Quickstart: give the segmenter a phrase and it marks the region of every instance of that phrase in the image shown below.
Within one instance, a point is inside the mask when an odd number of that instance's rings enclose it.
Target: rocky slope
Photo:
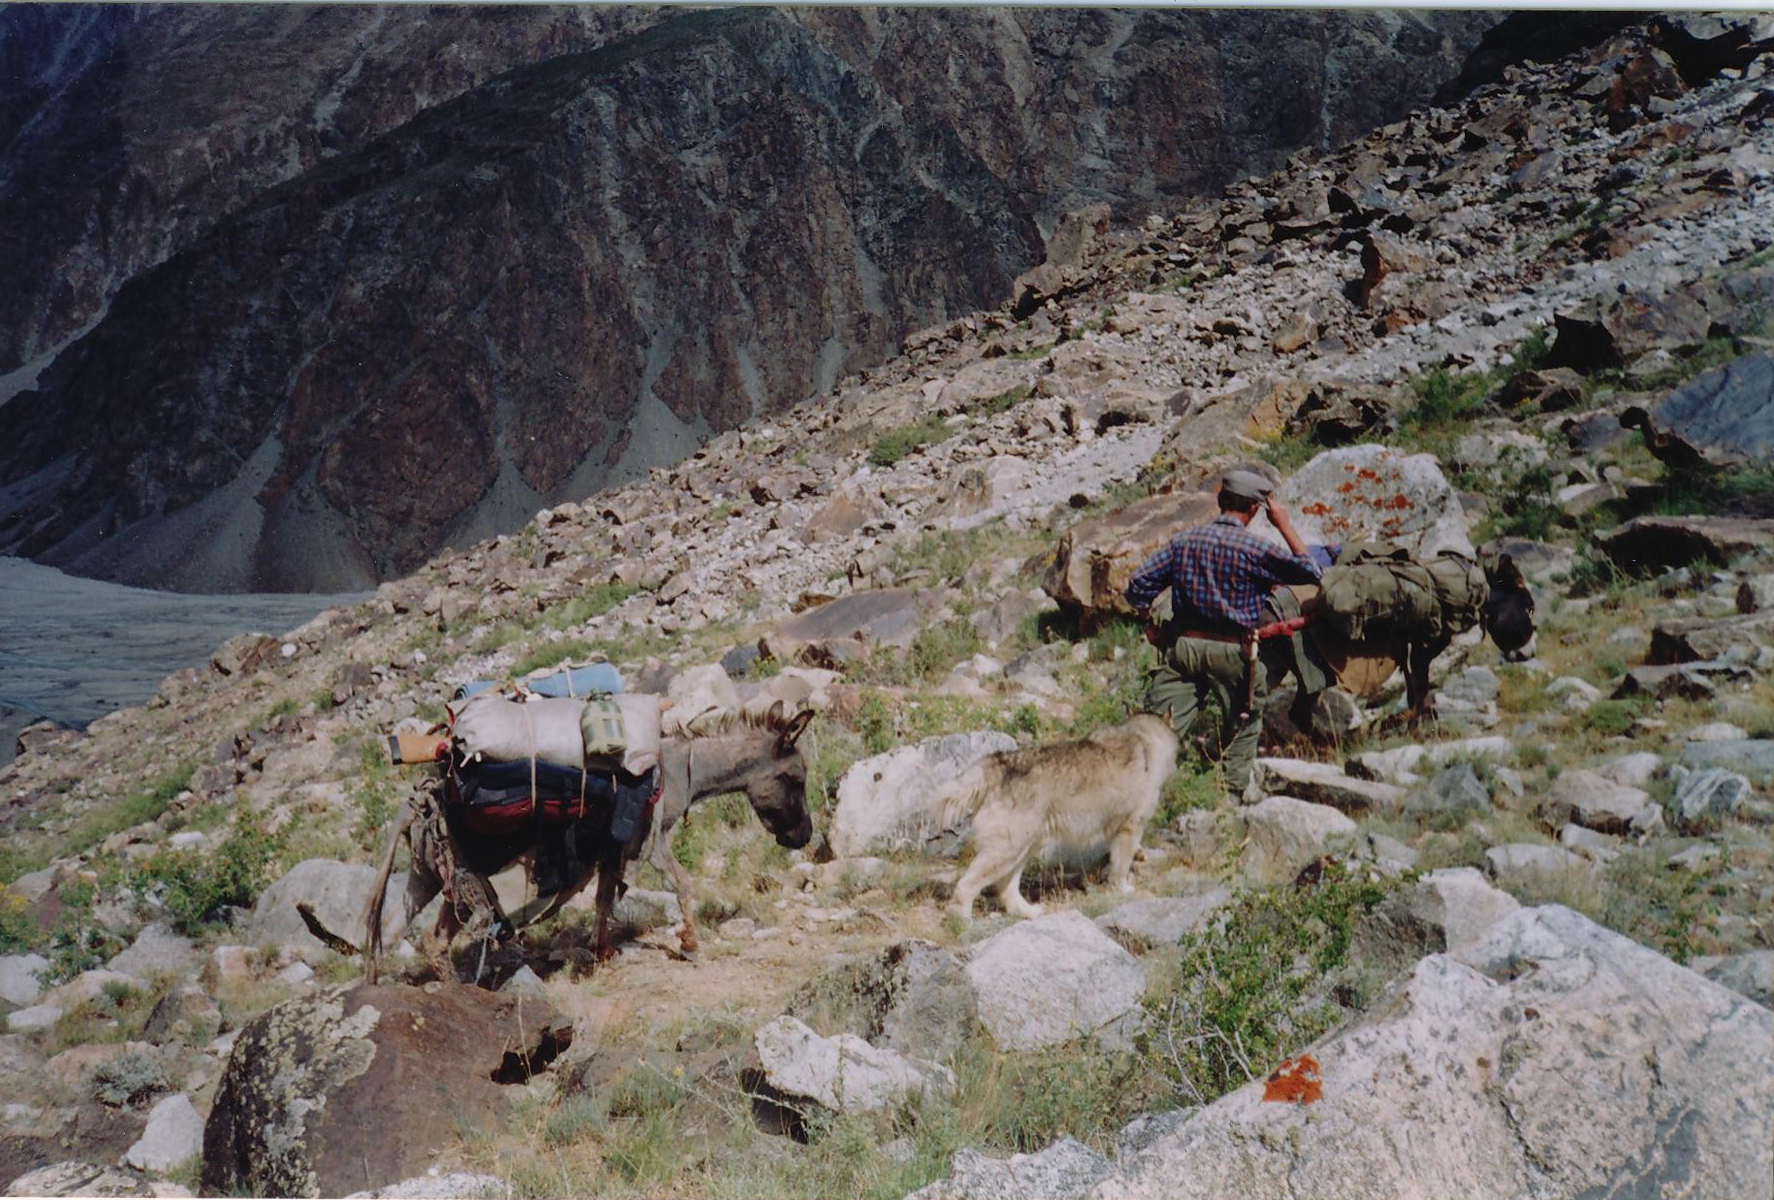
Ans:
[[[1774,291],[1774,27],[1689,19],[1630,29],[1570,61],[1515,69],[1471,95],[1129,229],[1073,223],[1077,255],[1026,281],[1016,305],[928,327],[828,399],[721,434],[671,469],[540,512],[523,530],[453,554],[282,636],[233,639],[205,669],[168,677],[155,700],[72,732],[42,729],[0,779],[7,805],[8,940],[23,953],[2,961],[9,1023],[0,1070],[18,1098],[0,1145],[23,1190],[186,1180],[206,1110],[218,1145],[243,1145],[230,1116],[263,1082],[233,1050],[324,1012],[352,1013],[352,1030],[315,1041],[316,1078],[391,1053],[375,1072],[315,1086],[358,1106],[410,1048],[359,992],[315,986],[356,974],[296,926],[291,900],[354,912],[381,823],[402,792],[376,741],[398,722],[434,720],[457,683],[599,650],[639,686],[679,696],[811,702],[818,825],[838,859],[790,861],[742,814],[685,829],[710,939],[694,964],[664,934],[672,903],[643,872],[626,915],[644,932],[588,985],[568,980],[572,924],[492,964],[495,981],[542,997],[580,1036],[561,1061],[525,1084],[509,1125],[461,1132],[418,1188],[516,1186],[534,1193],[1161,1195],[1233,1176],[1310,1195],[1767,1191],[1774,837],[1774,518],[1764,425]],[[1148,836],[1134,904],[1049,876],[1039,921],[944,926],[939,911],[954,844],[905,845],[855,817],[916,808],[931,773],[1006,737],[1047,741],[1115,719],[1137,698],[1147,650],[1124,625],[1080,630],[1055,605],[1111,616],[1117,573],[1198,508],[1202,481],[1256,455],[1286,475],[1302,518],[1441,529],[1513,552],[1541,602],[1538,657],[1512,664],[1469,637],[1442,658],[1436,723],[1402,736],[1383,727],[1395,701],[1344,702],[1341,748],[1270,733],[1261,802],[1233,811],[1191,755]],[[1250,970],[1268,1023],[1215,1034],[1233,972]],[[756,1128],[752,1092],[791,1112],[770,1127],[834,1141],[809,1148]],[[1397,506],[1387,472],[1408,452],[1430,482]],[[435,1114],[389,1112],[389,1137],[435,1138]],[[1360,458],[1383,491],[1311,482]],[[203,1166],[213,1188],[266,1176],[217,1157]],[[83,1163],[62,1164],[68,1130],[85,1130]],[[1716,34],[1737,49],[1694,56]]]
[[[1450,73],[1489,17],[1460,15],[1115,13],[1081,10],[747,10],[680,13],[624,38],[649,16],[614,9],[509,13],[122,11],[85,17],[27,9],[12,20],[4,46],[67,46],[62,75],[26,73],[21,101],[39,105],[0,166],[17,277],[44,283],[12,292],[0,324],[18,337],[0,365],[32,363],[1,414],[0,501],[6,549],[84,574],[189,590],[341,590],[412,569],[439,547],[514,528],[533,509],[679,458],[710,433],[824,392],[848,371],[880,360],[908,329],[999,302],[1068,209],[1100,199],[1130,218],[1268,166],[1299,145],[1331,145],[1404,111]],[[200,53],[208,71],[277,75],[243,112],[187,74]],[[293,65],[242,58],[270,40]]]

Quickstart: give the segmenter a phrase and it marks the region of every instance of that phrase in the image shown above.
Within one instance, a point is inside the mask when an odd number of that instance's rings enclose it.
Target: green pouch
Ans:
[[[605,694],[591,697],[584,700],[580,722],[586,760],[601,758],[620,758],[627,745],[626,731],[621,708],[612,696]]]

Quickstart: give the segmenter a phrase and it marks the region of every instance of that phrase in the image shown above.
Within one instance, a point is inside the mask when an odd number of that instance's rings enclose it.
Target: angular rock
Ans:
[[[1717,829],[1721,821],[1736,814],[1753,794],[1753,787],[1743,775],[1720,768],[1710,768],[1692,772],[1678,784],[1670,806],[1678,832],[1692,835]]]
[[[1763,949],[1725,956],[1703,956],[1690,961],[1689,966],[1714,982],[1745,996],[1766,1008],[1774,1009],[1774,950]]]
[[[1344,848],[1342,842],[1352,842],[1357,831],[1355,823],[1335,808],[1286,796],[1273,795],[1241,811],[1246,843],[1240,867],[1252,879],[1271,884],[1290,883],[1305,866],[1325,854]]]
[[[39,975],[51,966],[49,960],[35,953],[0,956],[0,999],[12,1005],[25,1006],[35,1004],[44,990]]]
[[[30,1033],[52,1028],[65,1012],[61,1007],[51,1004],[39,1004],[15,1010],[5,1016],[6,1028],[10,1033]]]
[[[175,932],[166,923],[156,922],[145,927],[128,948],[114,956],[107,964],[108,969],[143,980],[159,975],[182,975],[188,973],[196,963],[197,953],[191,941]]]
[[[760,1063],[761,1080],[772,1099],[803,1111],[809,1102],[829,1111],[844,1114],[877,1111],[899,1101],[928,1092],[949,1092],[955,1087],[955,1077],[948,1067],[912,1060],[891,1050],[878,1048],[849,1033],[823,1038],[795,1017],[782,1016],[757,1031],[753,1044]]]
[[[361,942],[365,933],[359,924],[374,885],[376,869],[368,864],[349,864],[326,859],[310,859],[299,863],[260,894],[243,932],[252,945],[269,948],[289,947],[305,955],[330,953],[329,948],[309,931],[296,908],[298,903],[309,905],[320,922],[329,930],[348,941]],[[384,944],[393,945],[400,937],[405,916],[404,907],[405,873],[397,873],[390,878],[382,913]]]
[[[780,624],[772,635],[807,644],[833,639],[854,638],[877,644],[898,645],[910,644],[927,614],[928,595],[916,589],[879,589],[852,593],[803,612]]]
[[[1093,618],[1132,613],[1122,593],[1143,562],[1184,529],[1208,522],[1218,515],[1217,503],[1211,492],[1155,495],[1099,517],[1079,522],[1060,537],[1053,561],[1043,577],[1042,587],[1061,606]]]
[[[1615,699],[1641,695],[1662,699],[1673,697],[1700,700],[1716,698],[1720,683],[1750,678],[1754,673],[1737,664],[1708,661],[1632,668],[1622,677],[1613,694]]]
[[[1463,953],[1427,956],[1366,1019],[1312,1047],[1323,1077],[1323,1099],[1309,1105],[1265,1102],[1262,1079],[1224,1096],[1148,1147],[1089,1193],[1097,1200],[1154,1200],[1430,1196],[1761,1195],[1774,1176],[1774,1091],[1766,1087],[1774,1061],[1774,1014],[1563,907],[1521,909],[1500,921]],[[1602,1078],[1608,1086],[1577,1086],[1572,1080]]]
[[[1722,566],[1736,556],[1756,550],[1774,549],[1774,519],[1692,516],[1673,517],[1639,517],[1598,535],[1598,542],[1612,558],[1628,567],[1661,566],[1680,567],[1700,557]]]
[[[1702,344],[1707,338],[1711,324],[1704,309],[1692,298],[1677,291],[1660,295],[1630,294],[1605,303],[1588,303],[1573,311],[1555,313],[1555,335],[1545,365],[1552,367],[1568,367],[1583,373],[1619,368],[1643,355],[1660,349],[1675,353]]]
[[[1491,806],[1489,790],[1470,764],[1461,763],[1443,769],[1432,782],[1412,794],[1405,811],[1421,815],[1437,814],[1475,816],[1489,813]]]
[[[508,1117],[508,1084],[523,1084],[569,1044],[572,1030],[539,1001],[456,984],[432,983],[420,988],[397,986],[329,988],[273,1008],[242,1029],[224,1069],[204,1132],[202,1186],[205,1193],[242,1191],[295,1197],[339,1195],[420,1175],[466,1125],[501,1129]]]
[[[1744,739],[1724,742],[1692,742],[1685,745],[1681,754],[1681,764],[1695,769],[1720,768],[1742,774],[1761,787],[1774,786],[1774,739]]]
[[[880,953],[826,973],[800,989],[789,1002],[788,1015],[805,1018],[816,1014],[822,1026],[853,1034],[871,1044],[916,1059],[945,1062],[978,1027],[977,998],[958,958],[928,941],[914,939],[891,946]]]
[[[149,1112],[147,1126],[140,1139],[124,1155],[126,1165],[145,1171],[167,1172],[197,1156],[203,1149],[204,1121],[187,1095],[178,1093],[159,1100]]]
[[[1654,779],[1663,768],[1664,762],[1661,756],[1650,752],[1634,752],[1605,762],[1596,768],[1597,773],[1618,784],[1631,787],[1642,788]]]
[[[1561,848],[1530,843],[1513,843],[1488,849],[1485,853],[1486,870],[1499,884],[1531,887],[1564,882],[1579,877],[1591,869],[1587,860]]]
[[[1112,1163],[1067,1135],[1037,1152],[1012,1155],[1002,1160],[965,1148],[956,1152],[950,1165],[950,1175],[907,1195],[904,1200],[1082,1200],[1093,1186],[1113,1172]]]
[[[1569,770],[1561,773],[1550,789],[1542,810],[1545,820],[1555,827],[1570,821],[1597,832],[1613,834],[1647,833],[1663,825],[1663,811],[1644,791],[1619,784],[1595,772],[1587,770]]]
[[[1089,1035],[1114,1034],[1113,1028],[1137,1010],[1144,987],[1144,974],[1137,960],[1080,913],[1068,910],[1021,921],[971,947],[964,970],[978,997],[978,1017],[999,1047],[1008,1050],[1028,1050],[1063,1044]]]
[[[1705,463],[1716,467],[1768,460],[1774,452],[1774,354],[1749,354],[1698,376],[1652,408],[1635,406],[1625,410],[1620,417],[1623,426],[1640,429],[1651,452],[1670,464],[1685,467]]]
[[[230,639],[222,644],[210,659],[210,666],[216,673],[226,677],[250,672],[262,664],[276,659],[281,641],[263,633],[245,633]]]
[[[201,1045],[213,1039],[221,1029],[222,1015],[217,1003],[201,987],[187,986],[168,993],[157,1002],[143,1028],[143,1037],[153,1043],[179,1042],[190,1045]]]
[[[1096,918],[1097,927],[1124,944],[1130,944],[1137,949],[1175,945],[1184,934],[1205,925],[1217,911],[1232,900],[1230,891],[1222,887],[1198,895],[1174,897],[1158,897],[1132,901]]]
[[[1266,793],[1291,796],[1353,814],[1375,813],[1395,814],[1403,810],[1407,796],[1405,789],[1394,784],[1356,777],[1330,763],[1273,757],[1259,757],[1256,761],[1258,783]]]
[[[1520,906],[1515,898],[1491,885],[1476,868],[1443,868],[1424,875],[1416,884],[1400,893],[1400,904],[1423,928],[1438,931],[1440,946],[1429,943],[1433,949],[1443,949],[1458,956],[1471,948],[1497,923],[1517,911]]]
[[[14,1179],[7,1187],[7,1196],[42,1197],[81,1196],[86,1197],[116,1197],[140,1195],[145,1190],[141,1181],[136,1175],[115,1168],[77,1160],[71,1160],[36,1168]]]
[[[938,847],[949,855],[958,852],[962,839],[943,825],[941,806],[943,792],[964,770],[986,754],[1015,748],[1015,740],[993,730],[928,739],[853,763],[841,781],[826,838],[835,856],[848,857],[880,853],[901,849]]]
[[[1474,758],[1497,760],[1505,758],[1513,751],[1508,740],[1499,736],[1487,736],[1420,745],[1409,745],[1385,751],[1366,751],[1349,757],[1344,770],[1353,777],[1410,786],[1423,780],[1423,771],[1438,768],[1455,759]]]
[[[1658,623],[1653,629],[1647,663],[1654,666],[1717,659],[1735,646],[1774,644],[1774,612],[1756,612],[1740,616],[1717,618],[1682,618]]]
[[[498,1177],[463,1171],[454,1171],[438,1174],[429,1173],[372,1190],[351,1193],[347,1200],[503,1200],[513,1194],[511,1183]]]

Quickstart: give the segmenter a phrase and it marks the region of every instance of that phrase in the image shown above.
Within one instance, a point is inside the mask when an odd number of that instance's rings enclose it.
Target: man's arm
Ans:
[[[1145,616],[1154,600],[1172,581],[1173,547],[1168,543],[1164,548],[1150,556],[1130,580],[1124,591],[1124,597],[1137,614]]]
[[[1270,553],[1266,558],[1264,565],[1277,583],[1302,584],[1315,583],[1322,577],[1322,567],[1309,552],[1306,544],[1294,527],[1288,509],[1271,496],[1267,502],[1267,513],[1271,523],[1287,544],[1291,554]]]

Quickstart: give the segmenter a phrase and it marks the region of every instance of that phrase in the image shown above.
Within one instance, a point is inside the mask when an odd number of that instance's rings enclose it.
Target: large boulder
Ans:
[[[368,864],[349,864],[327,859],[309,859],[299,863],[260,894],[244,931],[250,944],[272,949],[288,948],[309,956],[328,952],[328,947],[310,932],[297,909],[298,904],[308,905],[321,923],[330,931],[353,942],[360,942],[365,934],[360,923],[375,883],[376,869]],[[390,945],[399,938],[404,922],[405,873],[391,876],[382,910],[383,936]]]
[[[761,1085],[767,1098],[806,1113],[809,1104],[840,1114],[877,1111],[899,1101],[933,1091],[952,1092],[956,1082],[952,1071],[938,1064],[911,1059],[892,1050],[875,1046],[847,1032],[824,1038],[793,1016],[782,1016],[757,1031],[753,1040],[759,1065],[753,1087]]]
[[[952,854],[958,851],[962,840],[943,822],[942,797],[961,773],[987,753],[1015,748],[1015,740],[994,730],[931,738],[856,762],[848,769],[840,783],[826,839],[837,857],[863,856],[903,849],[937,849]]]
[[[853,638],[876,644],[905,645],[913,639],[929,613],[929,594],[916,588],[867,590],[851,593],[805,611],[779,624],[770,636],[774,640],[807,644],[838,639]]]
[[[1763,1196],[1774,1184],[1774,1013],[1560,906],[1514,912],[1461,953],[1429,955],[1362,1021],[1311,1048],[1322,1077],[1322,1098],[1310,1104],[1266,1101],[1263,1079],[1231,1092],[1159,1138],[1088,1193],[1096,1200],[1206,1197],[1364,1200],[1395,1197]]]
[[[1634,406],[1621,413],[1621,424],[1641,430],[1648,448],[1661,459],[1681,467],[1703,463],[1726,466],[1774,458],[1774,354],[1748,355],[1698,376],[1652,408]]]
[[[999,1047],[1009,1050],[1040,1049],[1096,1034],[1112,1043],[1125,1043],[1128,1022],[1137,1016],[1145,981],[1139,962],[1080,913],[1068,910],[1017,923],[972,947],[964,970],[978,997],[978,1017]]]
[[[1079,522],[1062,535],[1043,580],[1043,589],[1060,605],[1094,619],[1114,614],[1131,615],[1132,610],[1122,595],[1129,581],[1146,559],[1167,544],[1181,530],[1211,521],[1219,512],[1212,492],[1158,494],[1098,517]]]
[[[1308,543],[1342,543],[1378,539],[1400,543],[1416,554],[1427,557],[1446,549],[1473,554],[1462,504],[1433,455],[1408,455],[1384,445],[1365,443],[1322,452],[1280,483],[1274,495],[1290,509],[1297,532]],[[1281,545],[1282,538],[1261,514],[1249,528]]]
[[[140,979],[149,979],[159,975],[182,975],[188,973],[197,961],[198,955],[191,941],[175,932],[166,923],[154,922],[145,927],[129,947],[115,955],[107,964],[108,969]]]
[[[1721,618],[1681,618],[1660,622],[1653,628],[1647,663],[1661,665],[1716,659],[1734,647],[1774,644],[1774,611],[1764,611]]]
[[[1630,294],[1605,301],[1589,301],[1571,310],[1555,314],[1555,334],[1545,365],[1552,368],[1566,367],[1585,373],[1606,369],[1616,369],[1641,356],[1661,349],[1676,354],[1706,342],[1711,322],[1703,306],[1691,296],[1677,291],[1660,295]]]
[[[336,1197],[417,1176],[459,1140],[463,1127],[502,1128],[508,1118],[508,1085],[525,1083],[571,1042],[571,1027],[539,1001],[452,983],[432,983],[420,988],[387,985],[329,989],[277,1006],[242,1028],[226,1063],[204,1132],[202,1186],[206,1193]]]
[[[1614,560],[1628,567],[1683,566],[1700,557],[1721,565],[1741,554],[1774,548],[1774,519],[1695,516],[1639,517],[1599,534],[1598,542]]]
[[[1338,809],[1285,796],[1271,796],[1242,811],[1246,841],[1241,868],[1253,879],[1272,884],[1290,883],[1302,868],[1324,854],[1352,847],[1357,825]]]

